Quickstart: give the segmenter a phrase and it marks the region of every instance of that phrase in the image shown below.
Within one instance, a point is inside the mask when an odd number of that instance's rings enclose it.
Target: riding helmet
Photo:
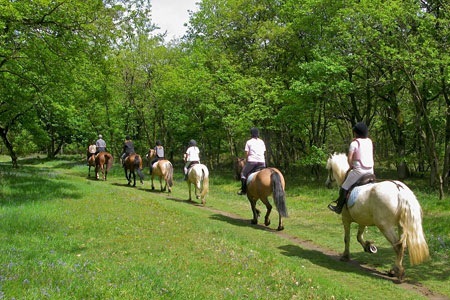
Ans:
[[[126,140],[131,140],[130,136],[128,134],[126,137]]]
[[[189,141],[189,146],[196,146],[197,145],[196,141],[192,139],[192,140]]]
[[[254,127],[250,129],[250,131],[252,138],[255,138],[259,137],[259,132],[258,128]]]
[[[100,133],[98,136],[99,139],[102,139],[102,135]]]
[[[360,137],[367,138],[368,136],[368,128],[365,123],[361,122],[357,122],[353,128],[353,131]]]
[[[157,140],[156,143],[157,146],[161,146],[161,141]]]

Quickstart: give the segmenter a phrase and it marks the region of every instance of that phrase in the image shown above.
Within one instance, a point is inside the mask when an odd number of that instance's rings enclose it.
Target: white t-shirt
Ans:
[[[190,146],[186,151],[186,161],[200,161],[199,155],[200,151],[198,147],[194,146]]]
[[[248,154],[247,157],[247,161],[250,162],[265,162],[265,156],[264,156],[266,149],[264,141],[258,138],[251,138],[251,139],[247,141],[245,146],[245,150]]]
[[[358,167],[371,168],[374,166],[373,151],[373,144],[370,138],[358,138],[353,140],[349,147],[349,151],[353,153],[352,161],[353,167]]]

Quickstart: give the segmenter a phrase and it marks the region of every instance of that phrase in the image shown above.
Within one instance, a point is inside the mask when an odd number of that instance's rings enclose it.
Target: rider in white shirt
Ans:
[[[246,194],[247,185],[246,184],[247,179],[250,174],[258,170],[266,167],[265,158],[266,147],[264,141],[259,138],[259,130],[256,128],[252,128],[250,131],[251,135],[251,139],[247,141],[245,146],[246,158],[246,163],[241,173],[241,190],[237,193],[240,195]]]
[[[338,205],[334,206],[329,203],[328,208],[336,213],[340,214],[344,205],[345,204],[348,190],[364,175],[369,174],[374,174],[373,144],[371,139],[368,136],[368,128],[363,122],[359,122],[353,127],[353,131],[356,137],[350,144],[348,154],[348,161],[350,166],[350,170],[347,175],[340,189],[339,198],[335,201]]]

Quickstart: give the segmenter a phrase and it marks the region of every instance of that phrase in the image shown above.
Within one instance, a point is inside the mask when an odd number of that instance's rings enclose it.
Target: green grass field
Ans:
[[[405,258],[406,282],[400,285],[375,273],[389,270],[394,260],[394,251],[376,228],[368,228],[365,237],[376,242],[379,250],[377,254],[366,254],[356,241],[356,224],[352,231],[351,255],[354,262],[348,263],[340,262],[338,258],[343,249],[343,230],[339,216],[329,211],[326,206],[338,191],[325,189],[322,182],[299,176],[287,175],[287,206],[290,217],[284,220],[285,230],[280,233],[276,231],[278,214],[274,209],[270,227],[250,225],[251,212],[247,197],[236,195],[240,183],[233,181],[231,172],[211,171],[211,184],[205,207],[186,201],[188,194],[186,183],[182,181],[181,168],[175,170],[175,185],[171,194],[151,190],[147,168],[145,183],[134,188],[127,186],[122,170],[116,163],[106,182],[88,178],[88,168],[80,158],[66,157],[57,160],[29,159],[19,161],[20,169],[12,169],[7,158],[1,157],[0,163],[0,299],[433,299],[450,297],[449,279],[450,273],[450,198],[438,200],[437,193],[416,187],[417,182],[408,182],[418,197],[424,212],[423,224],[431,255],[431,260],[421,265],[411,267]]]

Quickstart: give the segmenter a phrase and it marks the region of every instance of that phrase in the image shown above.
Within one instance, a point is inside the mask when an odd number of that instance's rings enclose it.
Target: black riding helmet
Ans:
[[[192,139],[192,140],[189,141],[189,146],[196,146],[197,145],[196,141]]]
[[[254,138],[258,138],[259,136],[259,132],[258,128],[254,127],[250,129],[251,137]]]
[[[157,140],[156,143],[157,146],[161,146],[161,141]]]
[[[368,128],[365,123],[361,122],[357,122],[353,128],[354,133],[355,132],[358,137],[367,138],[368,136]]]

